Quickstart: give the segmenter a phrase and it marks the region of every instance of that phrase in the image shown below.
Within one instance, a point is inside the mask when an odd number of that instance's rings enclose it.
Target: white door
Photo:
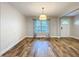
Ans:
[[[70,33],[70,23],[69,19],[61,19],[61,37],[69,37]]]

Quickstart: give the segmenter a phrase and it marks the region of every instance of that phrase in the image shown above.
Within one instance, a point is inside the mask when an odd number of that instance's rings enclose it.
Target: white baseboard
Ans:
[[[55,37],[59,38],[64,37],[71,37],[69,36],[52,36],[50,37]]]
[[[11,46],[9,46],[0,52],[0,57],[2,55],[13,47],[23,39],[26,37],[26,36],[16,41],[14,41],[9,45]],[[14,43],[16,44],[13,44]]]
[[[54,38],[55,37],[56,38],[60,38],[62,36],[51,36],[49,37]]]
[[[33,38],[33,36],[25,36],[28,37]]]
[[[71,37],[79,40],[79,37],[73,36],[69,36]]]
[[[69,37],[74,38],[79,40],[79,37],[73,36],[51,36],[51,38],[57,37],[58,38],[65,37]]]

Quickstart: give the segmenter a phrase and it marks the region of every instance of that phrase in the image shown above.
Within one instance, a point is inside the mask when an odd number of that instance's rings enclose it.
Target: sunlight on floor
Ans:
[[[53,54],[51,54],[52,50],[53,49],[49,46],[51,46],[49,42],[50,41],[42,41],[38,40],[34,42],[33,43],[33,44],[31,52],[32,56],[40,57],[44,57],[53,56],[51,55],[56,56]],[[49,52],[50,52],[50,53],[49,54]]]

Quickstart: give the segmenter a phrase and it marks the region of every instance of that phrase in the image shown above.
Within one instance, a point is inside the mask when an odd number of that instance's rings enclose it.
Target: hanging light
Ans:
[[[42,13],[39,17],[39,20],[46,20],[47,18],[47,17],[44,13],[44,6],[42,9]]]

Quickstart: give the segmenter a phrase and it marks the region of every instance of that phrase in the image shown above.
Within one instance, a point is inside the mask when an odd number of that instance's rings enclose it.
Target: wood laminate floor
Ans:
[[[4,56],[15,57],[19,56],[20,57],[79,57],[79,40],[74,39],[70,38],[64,38],[56,39],[58,38],[44,39],[34,39],[28,38],[30,39],[25,39],[19,43],[14,47],[12,49],[8,51],[4,54],[2,55]]]

